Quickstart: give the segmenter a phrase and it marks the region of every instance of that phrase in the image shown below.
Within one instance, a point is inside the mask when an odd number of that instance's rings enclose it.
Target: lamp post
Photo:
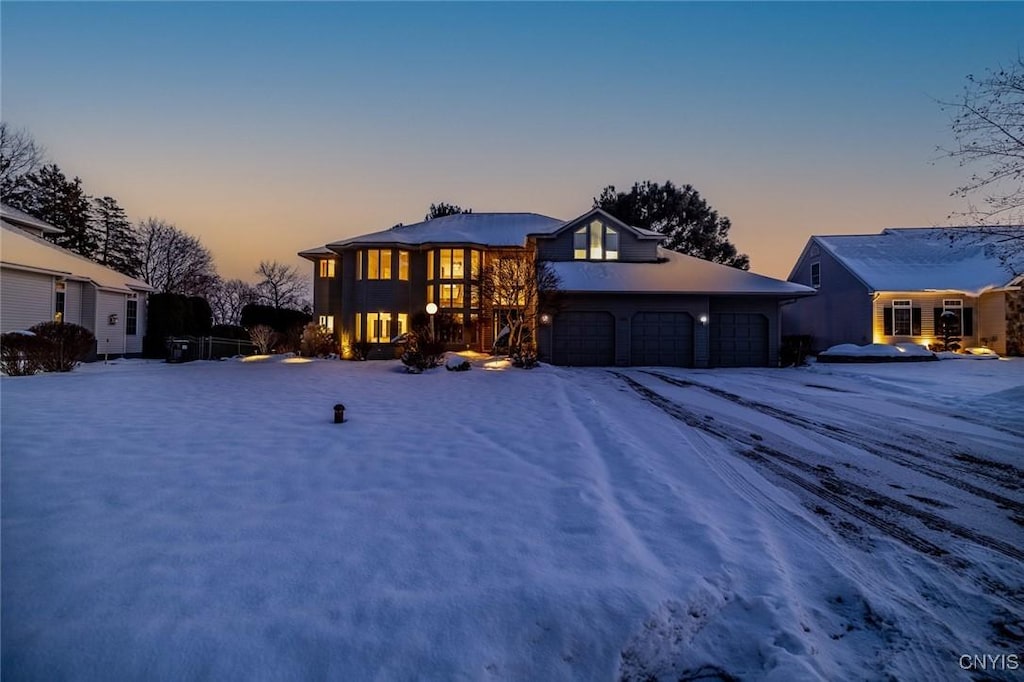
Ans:
[[[433,339],[435,338],[434,317],[438,310],[438,306],[432,302],[427,304],[426,311],[429,316],[430,321],[431,337]]]

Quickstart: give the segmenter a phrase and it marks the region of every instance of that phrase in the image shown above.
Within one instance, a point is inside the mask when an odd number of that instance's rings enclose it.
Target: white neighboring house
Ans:
[[[155,290],[148,284],[96,263],[43,239],[43,235],[62,233],[62,229],[48,224],[14,208],[0,204],[0,333],[24,330],[38,323],[58,319],[83,326],[93,332],[97,340],[96,356],[141,356],[147,320],[147,294]]]

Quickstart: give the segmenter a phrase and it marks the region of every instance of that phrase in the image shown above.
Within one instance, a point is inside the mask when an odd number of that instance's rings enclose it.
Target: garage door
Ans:
[[[553,359],[555,364],[577,366],[606,366],[614,364],[614,341],[615,321],[613,316],[606,312],[578,312],[565,312],[556,316],[553,327]]]
[[[768,364],[768,320],[764,315],[741,313],[717,313],[710,316],[710,362],[712,366],[721,367],[756,366],[764,366]]]
[[[631,366],[674,366],[689,367],[693,365],[693,346],[694,330],[693,319],[688,313],[674,312],[640,312],[633,316],[631,326]]]

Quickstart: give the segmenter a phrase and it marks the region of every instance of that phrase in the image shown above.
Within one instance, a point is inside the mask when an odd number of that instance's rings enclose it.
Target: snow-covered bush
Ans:
[[[469,371],[471,368],[470,362],[464,358],[456,355],[451,357],[446,361],[445,366],[448,371],[454,371],[458,372]]]
[[[3,334],[0,338],[0,369],[6,376],[22,376],[36,374],[41,368],[40,358],[41,354],[39,348],[43,343],[34,333],[18,331]]]
[[[400,359],[410,373],[420,373],[425,370],[437,367],[444,363],[445,353],[445,343],[435,338],[428,327],[416,325],[412,331],[404,335],[403,342],[403,350]]]
[[[303,329],[300,341],[300,351],[303,356],[310,357],[326,357],[336,353],[336,345],[331,331],[326,327],[311,321]]]
[[[510,359],[513,366],[525,369],[531,369],[539,365],[536,348],[533,344],[526,343],[513,350]]]

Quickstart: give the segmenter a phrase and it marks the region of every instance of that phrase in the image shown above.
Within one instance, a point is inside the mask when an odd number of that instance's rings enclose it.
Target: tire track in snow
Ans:
[[[993,472],[977,467],[963,467],[919,451],[871,438],[837,425],[819,422],[771,405],[751,400],[722,389],[653,372],[644,373],[675,386],[699,388],[743,407],[757,411],[785,422],[831,438],[842,437],[842,442],[854,445],[868,453],[895,463],[997,504],[1008,510],[1024,513],[1024,503],[965,481],[955,476],[914,460],[919,459],[940,466],[947,466],[963,473],[971,473],[990,480],[1003,488],[1016,489],[1011,480],[1024,480],[1024,470],[1017,469],[1011,465],[991,462],[971,455],[961,455],[962,461],[984,463]]]
[[[896,522],[888,520],[852,501],[848,496],[852,494],[861,495],[862,503],[874,509],[886,508],[917,519],[929,529],[944,532],[1019,561],[1024,561],[1024,551],[1008,543],[971,530],[928,511],[922,510],[836,476],[831,468],[809,464],[761,442],[741,431],[716,422],[708,415],[701,417],[621,372],[612,372],[646,400],[687,425],[706,431],[734,445],[738,454],[768,469],[780,477],[917,550],[935,557],[944,557],[948,551]],[[793,470],[811,473],[819,479],[819,483],[812,482]]]

